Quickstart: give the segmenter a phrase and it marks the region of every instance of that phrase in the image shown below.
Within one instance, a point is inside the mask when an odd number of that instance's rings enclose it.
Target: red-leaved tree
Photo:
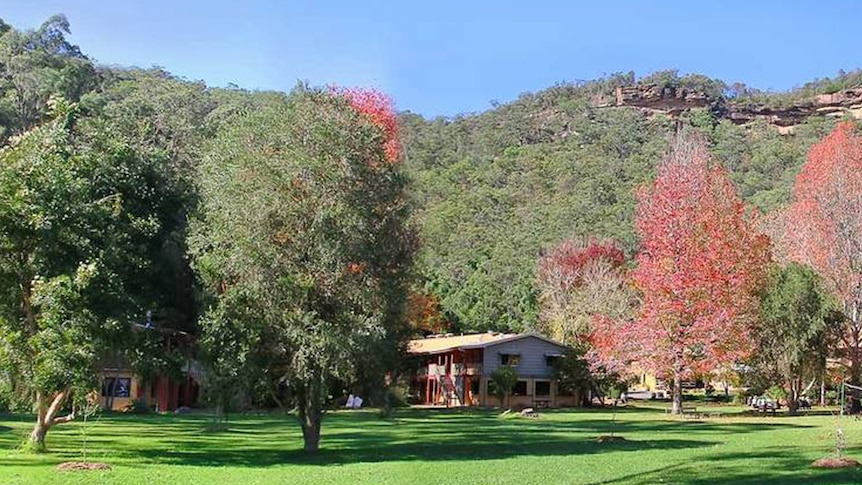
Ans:
[[[621,292],[625,290],[625,255],[614,242],[599,242],[592,240],[585,242],[569,240],[565,240],[542,256],[537,263],[537,283],[540,309],[539,328],[542,332],[562,342],[572,345],[584,344],[590,332],[590,322],[593,315],[602,314],[616,318],[632,307],[630,296]]]
[[[789,259],[808,265],[819,273],[828,287],[842,302],[846,325],[840,337],[850,362],[850,379],[858,385],[862,371],[862,314],[862,203],[862,137],[856,134],[852,123],[837,124],[833,131],[812,147],[793,187],[793,201],[786,213],[784,224],[784,241]]]
[[[620,337],[624,334],[618,331],[635,316],[638,303],[637,293],[628,276],[624,254],[614,241],[600,242],[593,240],[583,242],[565,240],[537,261],[537,281],[540,309],[539,328],[542,332],[582,351],[593,376],[602,381],[608,378],[616,379],[628,375],[627,361],[630,353],[627,349],[628,340]]]
[[[635,355],[641,367],[672,379],[673,413],[681,413],[681,382],[696,373],[705,372],[744,358],[752,350],[748,330],[756,317],[757,303],[755,290],[763,280],[769,258],[769,239],[756,232],[724,170],[711,163],[705,141],[696,133],[687,133],[677,137],[671,150],[659,166],[653,184],[639,193],[636,223],[642,241],[633,278],[643,297],[640,315],[626,330],[627,342],[637,342]]]
[[[355,110],[368,117],[370,121],[381,129],[384,137],[382,142],[386,160],[394,164],[399,160],[400,150],[400,145],[398,137],[398,122],[391,98],[378,90],[357,88],[333,88],[334,92],[344,97]]]

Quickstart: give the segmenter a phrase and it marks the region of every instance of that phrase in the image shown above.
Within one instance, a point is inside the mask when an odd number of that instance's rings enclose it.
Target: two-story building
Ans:
[[[562,357],[566,349],[564,345],[541,335],[532,333],[514,334],[490,332],[464,335],[436,335],[409,341],[408,352],[416,361],[417,371],[411,383],[414,399],[427,405],[466,406],[491,406],[502,405],[489,389],[490,376],[500,366],[507,365],[516,370],[519,378],[508,403],[510,407],[552,407],[571,406],[575,404],[575,397],[560,391],[553,376],[554,360]]]

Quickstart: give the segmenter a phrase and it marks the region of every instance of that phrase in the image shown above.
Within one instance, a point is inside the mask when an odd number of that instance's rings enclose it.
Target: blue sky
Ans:
[[[34,28],[52,13],[65,13],[72,24],[72,40],[99,63],[149,67],[157,64],[178,75],[220,86],[232,82],[246,88],[289,90],[299,79],[320,85],[330,84],[371,86],[390,92],[398,107],[431,116],[487,110],[491,100],[508,101],[527,91],[536,91],[560,81],[590,79],[613,72],[634,70],[639,77],[659,69],[676,68],[684,73],[695,72],[764,89],[785,90],[813,79],[862,66],[862,39],[857,24],[862,15],[862,2],[852,0],[786,1],[765,0],[705,2],[643,1],[423,1],[367,0],[317,2],[244,0],[2,0],[0,17],[18,28]]]

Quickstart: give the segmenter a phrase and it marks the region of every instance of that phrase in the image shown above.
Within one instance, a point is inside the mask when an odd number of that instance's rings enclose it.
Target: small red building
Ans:
[[[196,405],[200,397],[200,382],[202,371],[200,366],[188,356],[179,376],[171,376],[165,373],[146,379],[136,375],[122,359],[118,358],[104,361],[99,372],[100,390],[100,405],[103,409],[117,411],[127,410],[135,403],[147,406],[157,412],[169,412],[181,407],[190,407]],[[181,349],[190,355],[194,340],[191,334],[177,330],[153,327],[148,325],[135,325],[136,331],[151,331],[161,334],[167,350]]]

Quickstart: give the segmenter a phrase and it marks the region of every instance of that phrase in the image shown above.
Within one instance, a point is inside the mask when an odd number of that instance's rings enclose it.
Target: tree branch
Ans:
[[[50,406],[45,414],[43,424],[50,425],[70,421],[74,418],[74,412],[68,416],[60,418],[55,418],[69,394],[69,389],[68,387],[55,395]]]

